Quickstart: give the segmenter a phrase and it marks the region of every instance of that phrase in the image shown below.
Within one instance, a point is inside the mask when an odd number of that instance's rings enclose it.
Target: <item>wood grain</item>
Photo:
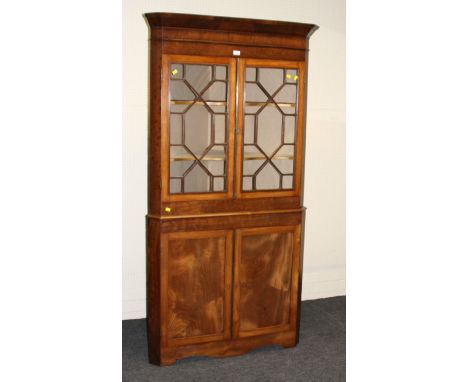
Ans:
[[[160,160],[161,154],[161,100],[160,96],[161,90],[161,77],[159,73],[161,72],[162,48],[161,40],[153,39],[150,43],[149,66],[149,94],[148,98],[149,106],[148,162],[148,209],[149,213],[159,213],[161,202],[161,164]]]
[[[234,282],[234,337],[243,337],[287,330],[291,329],[291,299],[297,297],[293,293],[293,279],[296,275],[293,271],[293,264],[295,260],[295,226],[267,227],[236,230],[236,244]]]
[[[292,210],[301,208],[300,196],[294,196],[292,197],[264,198],[247,199],[201,200],[193,201],[189,200],[185,200],[174,202],[165,202],[162,206],[161,216],[194,215],[202,215],[216,213],[240,212],[278,210],[283,209],[288,209]],[[171,207],[171,212],[165,212],[163,207]],[[151,214],[155,216],[160,214]]]
[[[303,37],[285,34],[284,35],[278,34],[259,33],[253,34],[249,32],[239,31],[236,32],[232,31],[227,33],[226,31],[201,29],[182,27],[184,28],[170,27],[164,27],[164,41],[186,41],[201,42],[217,44],[221,43],[224,44],[266,47],[271,47],[287,49],[307,49],[306,42]]]
[[[161,357],[158,364],[163,365],[172,365],[179,359],[194,356],[208,356],[216,358],[234,356],[244,354],[256,348],[267,345],[278,345],[287,348],[295,346],[296,336],[295,332],[288,331],[274,333],[242,338],[235,338],[227,340],[188,345],[173,347],[163,347],[161,350]]]
[[[147,322],[148,340],[149,358],[151,362],[156,363],[160,360],[161,339],[160,316],[160,264],[159,259],[160,237],[160,221],[147,217],[146,224],[147,233],[146,238],[147,254],[146,258],[147,284]]]
[[[231,277],[232,247],[232,231],[202,231],[200,232],[188,232],[167,234],[162,236],[162,258],[166,267],[163,288],[165,289],[164,296],[161,296],[162,304],[165,308],[163,320],[165,321],[166,332],[163,341],[169,345],[176,345],[220,340],[230,336]]]
[[[260,33],[274,35],[278,34],[299,36],[305,39],[318,29],[318,26],[311,24],[270,20],[252,19],[212,16],[174,13],[163,13],[157,12],[155,13],[147,13],[144,15],[151,29],[160,28],[176,27],[229,32],[244,32],[252,34],[256,34]]]
[[[305,61],[306,51],[305,49],[288,49],[275,47],[253,46],[249,46],[238,44],[228,44],[186,41],[163,41],[163,54],[185,54],[205,56],[218,56],[233,57],[233,50],[239,50],[241,53],[241,57],[274,59],[281,60]]]
[[[214,230],[218,229],[225,230],[231,230],[239,228],[250,228],[271,226],[299,225],[301,222],[303,212],[292,211],[288,213],[267,213],[251,215],[240,215],[204,217],[192,217],[176,219],[167,219],[161,220],[160,233],[192,231]]]

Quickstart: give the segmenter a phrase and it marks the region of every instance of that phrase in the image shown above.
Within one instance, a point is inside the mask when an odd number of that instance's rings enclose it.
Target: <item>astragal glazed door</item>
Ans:
[[[162,109],[162,193],[164,201],[219,199],[232,198],[233,188],[235,110],[235,85],[236,75],[235,58],[168,55],[163,55],[163,69],[162,100],[165,105]]]
[[[298,196],[301,186],[303,127],[303,89],[304,83],[303,62],[286,61],[194,56],[163,55],[162,116],[162,201],[203,200],[243,198]]]
[[[249,59],[240,60],[239,73],[239,94],[238,109],[239,133],[237,137],[237,151],[236,155],[237,177],[237,193],[239,198],[266,197],[279,197],[299,195],[301,184],[303,121],[303,63],[284,61]]]

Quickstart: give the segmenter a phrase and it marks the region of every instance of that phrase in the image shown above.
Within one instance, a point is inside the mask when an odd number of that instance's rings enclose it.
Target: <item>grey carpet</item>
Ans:
[[[241,356],[225,358],[194,357],[177,361],[175,365],[162,367],[149,364],[147,357],[146,323],[145,319],[123,321],[123,382],[158,381],[169,381],[173,382],[186,381],[237,381],[241,382],[256,381],[345,381],[345,309],[346,301],[345,296],[302,302],[300,337],[298,347],[286,349],[275,346],[264,347]]]

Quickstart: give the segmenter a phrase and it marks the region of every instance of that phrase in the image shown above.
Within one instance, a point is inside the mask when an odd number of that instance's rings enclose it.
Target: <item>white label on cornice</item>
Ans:
[[[240,53],[242,53],[238,50],[233,50],[233,56],[240,56]]]

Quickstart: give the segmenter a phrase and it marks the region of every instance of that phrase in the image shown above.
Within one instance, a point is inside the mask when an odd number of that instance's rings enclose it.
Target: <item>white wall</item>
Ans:
[[[161,1],[123,0],[123,185],[123,319],[142,318],[146,316],[145,231],[145,219],[147,200],[146,182],[147,150],[147,78],[148,30],[142,14],[148,12],[172,12],[304,22],[317,24],[321,28],[310,38],[305,184],[304,204],[307,208],[305,236],[303,280],[303,300],[327,297],[345,294],[345,0],[297,0],[293,2],[281,0],[230,1],[212,0],[197,1],[191,0],[169,0]]]

